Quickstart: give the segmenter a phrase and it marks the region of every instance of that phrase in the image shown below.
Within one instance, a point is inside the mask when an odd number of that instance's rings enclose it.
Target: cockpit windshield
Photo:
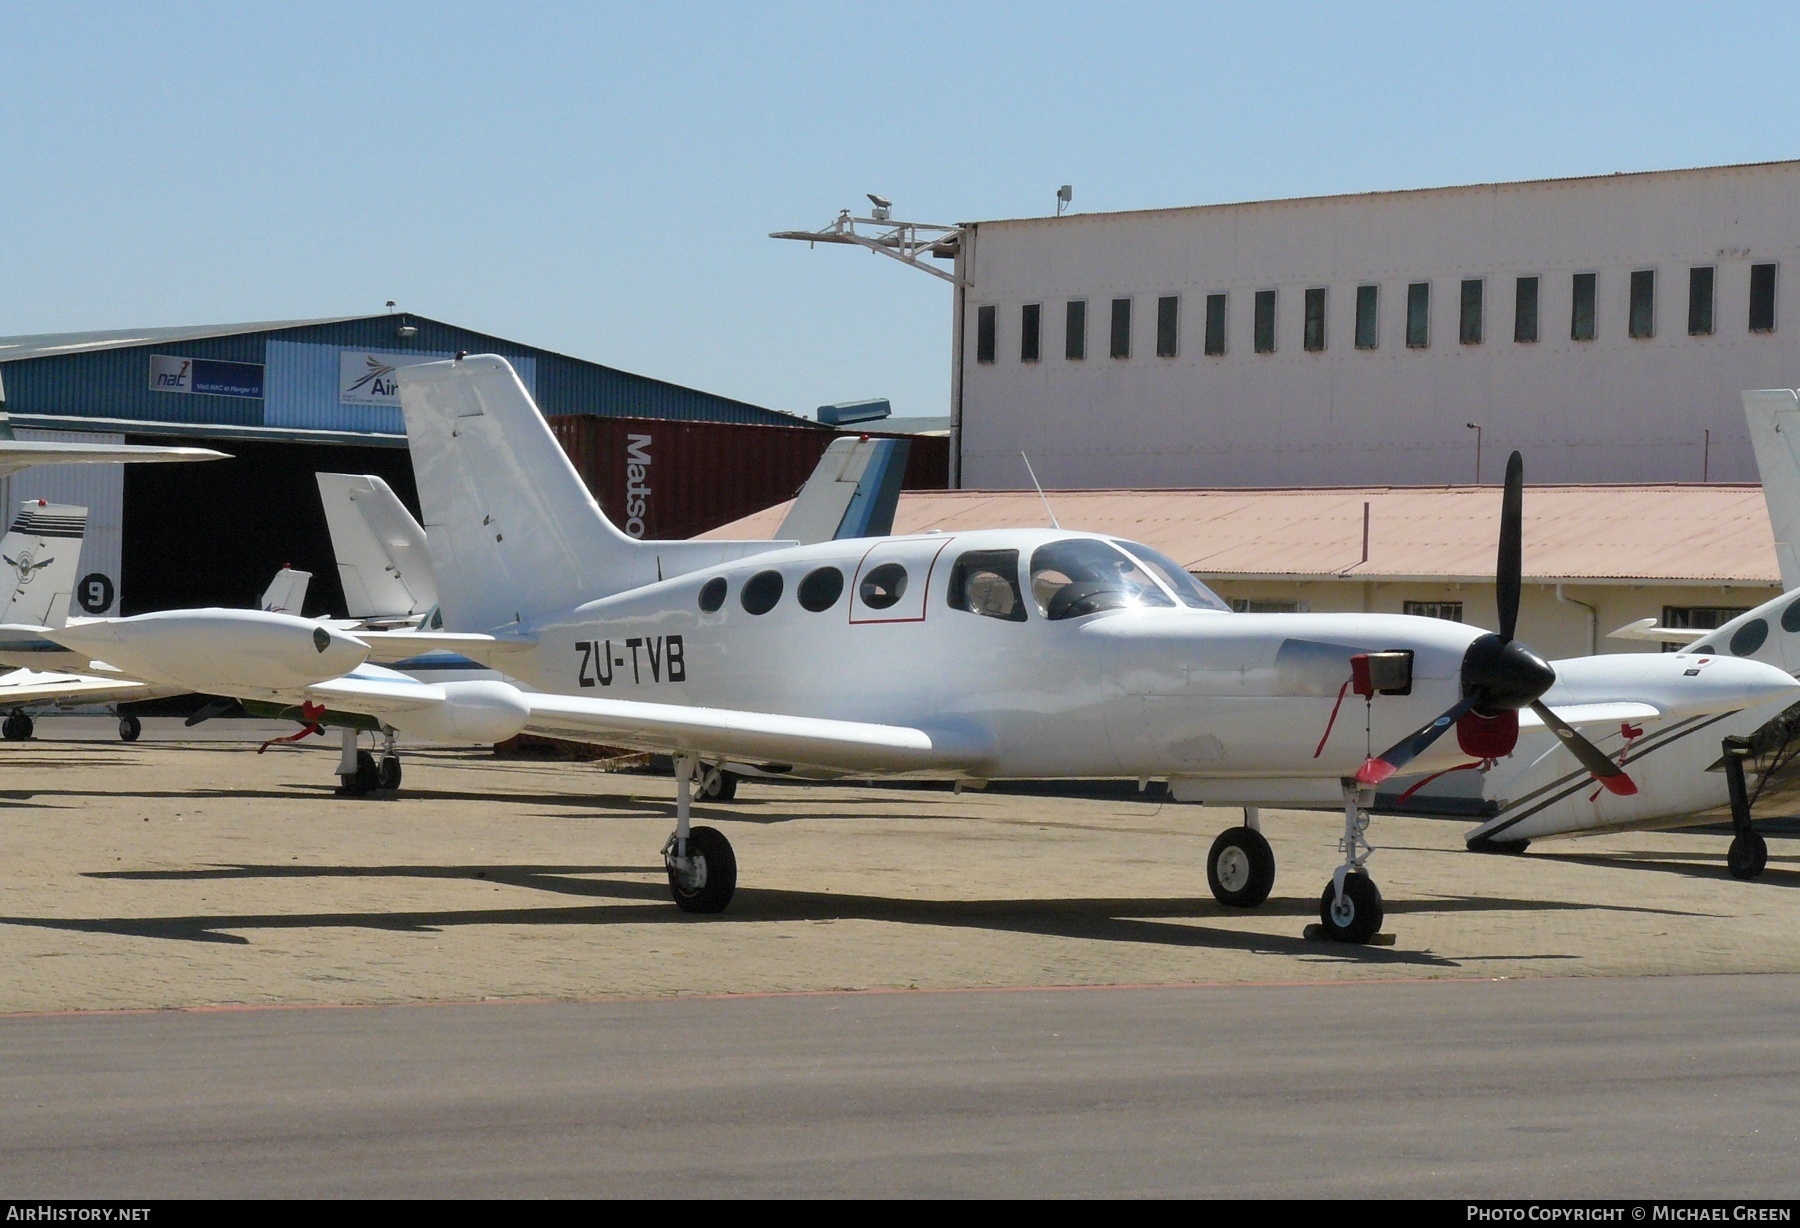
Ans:
[[[1044,545],[1034,552],[1031,563],[1031,590],[1038,606],[1048,620],[1070,619],[1106,610],[1153,607],[1171,607],[1175,604],[1138,562],[1108,543],[1091,539],[1073,539]]]
[[[1143,545],[1121,539],[1117,543],[1153,572],[1182,603],[1191,608],[1230,613],[1230,607],[1221,599],[1171,558]]]

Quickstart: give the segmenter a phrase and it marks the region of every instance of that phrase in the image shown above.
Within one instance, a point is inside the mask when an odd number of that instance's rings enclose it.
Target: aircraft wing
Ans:
[[[433,652],[455,652],[487,665],[495,658],[535,646],[536,636],[498,636],[482,633],[461,633],[397,629],[386,631],[357,632],[357,637],[371,646],[370,661],[390,663]]]
[[[152,688],[145,683],[117,678],[109,678],[67,673],[16,669],[0,675],[0,707],[66,701],[100,703],[151,697]]]
[[[305,687],[304,696],[327,706],[377,717],[396,715],[441,706],[447,702],[448,696],[441,687],[404,678],[388,679],[349,675]]]
[[[180,462],[229,459],[229,455],[206,448],[67,443],[63,442],[0,440],[0,477],[34,466],[77,463],[162,462]]]
[[[887,772],[978,767],[989,751],[985,739],[973,733],[927,731],[903,726],[676,705],[531,693],[524,696],[530,710],[526,732],[606,743],[665,753],[692,752],[729,758],[749,763],[781,763],[849,771]]]

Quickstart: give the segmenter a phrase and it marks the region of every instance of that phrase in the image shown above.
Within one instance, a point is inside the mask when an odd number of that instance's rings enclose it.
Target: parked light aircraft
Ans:
[[[0,380],[0,477],[35,466],[80,463],[134,463],[177,462],[229,459],[227,454],[204,448],[16,440],[6,405],[4,385]]]
[[[1483,851],[1522,851],[1528,841],[1632,829],[1680,827],[1729,819],[1734,827],[1726,865],[1736,878],[1755,879],[1767,865],[1767,842],[1752,824],[1752,807],[1791,812],[1800,801],[1800,706],[1785,696],[1735,712],[1622,716],[1610,729],[1595,728],[1591,736],[1601,748],[1628,766],[1640,792],[1627,798],[1596,793],[1576,766],[1544,739],[1521,743],[1519,753],[1489,771],[1483,788],[1496,813],[1469,834],[1470,847]],[[1744,392],[1745,410],[1773,525],[1784,585],[1793,591],[1800,580],[1800,395],[1790,389]],[[1701,672],[1732,660],[1754,660],[1791,673],[1800,672],[1800,594],[1789,591],[1711,631],[1656,627],[1651,619],[1620,630],[1632,637],[1698,641],[1665,659]],[[1632,661],[1644,658],[1618,655],[1604,660]]]
[[[677,764],[677,820],[663,853],[673,898],[686,912],[721,912],[736,890],[736,854],[720,831],[691,824],[691,783],[703,766],[739,760],[776,774],[949,778],[1161,777],[1180,800],[1343,809],[1343,860],[1320,895],[1323,932],[1345,941],[1368,941],[1382,923],[1382,899],[1366,869],[1368,808],[1379,782],[1403,769],[1448,766],[1465,755],[1506,756],[1524,723],[1549,725],[1609,789],[1628,794],[1631,780],[1573,727],[1615,720],[1618,702],[1685,718],[1743,707],[1800,690],[1787,673],[1747,660],[1715,660],[1699,671],[1643,656],[1603,694],[1557,689],[1556,671],[1512,636],[1519,595],[1521,463],[1509,464],[1499,559],[1500,632],[1404,615],[1233,614],[1173,561],[1123,539],[1051,529],[870,538],[771,548],[771,542],[644,542],[623,535],[600,512],[506,360],[485,356],[411,366],[397,373],[444,628],[349,634],[321,623],[247,611],[194,611],[65,626],[49,637],[137,676],[179,680],[191,689],[364,713],[407,734],[494,742],[522,730],[670,752]],[[1208,881],[1228,904],[1260,904],[1273,884],[1274,858],[1249,808],[1245,825],[1222,833],[1208,858]],[[529,692],[500,681],[431,685],[365,663],[376,644],[383,653],[456,650],[537,688]]]

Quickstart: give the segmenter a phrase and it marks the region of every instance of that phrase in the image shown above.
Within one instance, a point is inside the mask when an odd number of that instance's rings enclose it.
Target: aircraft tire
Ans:
[[[26,740],[30,735],[29,718],[22,713],[16,712],[7,716],[0,724],[0,738],[10,741]]]
[[[716,914],[724,911],[735,894],[737,871],[735,855],[727,838],[716,829],[704,825],[691,828],[688,840],[688,854],[700,863],[703,879],[696,888],[683,886],[683,877],[672,867],[668,870],[671,893],[676,904],[682,911],[697,914]]]
[[[1337,894],[1334,883],[1328,882],[1321,897],[1320,908],[1321,931],[1329,940],[1357,944],[1367,943],[1379,932],[1384,916],[1381,896],[1373,881],[1362,871],[1354,871],[1345,878],[1344,893],[1347,910],[1340,916],[1335,907]]]
[[[738,778],[735,774],[721,769],[714,780],[709,774],[700,791],[700,799],[706,801],[728,802],[735,798]]]
[[[1766,841],[1760,833],[1751,831],[1734,837],[1729,847],[1727,865],[1732,876],[1741,880],[1753,880],[1759,877],[1766,867],[1768,854]]]
[[[127,714],[120,717],[118,731],[121,741],[128,743],[135,742],[141,734],[142,728],[140,719],[135,714]]]
[[[375,791],[380,785],[380,772],[373,754],[367,751],[357,751],[357,768],[354,774],[340,775],[341,791],[350,796],[365,796]]]
[[[1276,871],[1275,857],[1267,841],[1260,833],[1246,826],[1236,826],[1225,830],[1213,842],[1207,858],[1207,878],[1209,887],[1216,900],[1227,907],[1249,908],[1264,904],[1272,889]]]
[[[29,714],[21,713],[17,717],[20,723],[21,735],[21,740],[29,740],[34,735],[34,720]]]
[[[387,755],[380,760],[378,771],[378,786],[381,790],[394,791],[399,789],[402,781],[402,770],[401,761],[397,755]]]

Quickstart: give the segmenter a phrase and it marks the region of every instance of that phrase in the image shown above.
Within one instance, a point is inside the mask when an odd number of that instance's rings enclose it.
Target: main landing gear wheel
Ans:
[[[373,754],[368,751],[359,750],[356,754],[356,769],[354,773],[340,775],[341,791],[349,796],[365,796],[375,791],[380,785],[380,770]]]
[[[34,726],[32,718],[23,712],[14,712],[5,718],[4,722],[0,722],[0,738],[11,741],[26,740],[32,737]]]
[[[1329,940],[1359,944],[1369,942],[1379,930],[1384,918],[1382,899],[1373,881],[1361,870],[1345,875],[1343,897],[1340,902],[1335,881],[1327,883],[1320,902],[1320,916],[1322,931]]]
[[[724,802],[734,800],[738,779],[736,775],[722,769],[703,771],[697,792],[699,800]]]
[[[727,838],[719,830],[706,826],[691,827],[687,840],[687,868],[677,868],[673,837],[665,857],[671,892],[675,903],[684,913],[715,914],[724,911],[735,893],[737,870],[734,852]]]
[[[142,731],[141,720],[133,714],[127,714],[120,717],[118,731],[121,740],[128,743],[137,741]]]
[[[386,791],[398,790],[401,784],[402,776],[401,760],[398,756],[389,754],[382,757],[379,763],[377,785],[379,789]]]
[[[1261,833],[1246,826],[1227,828],[1213,842],[1207,858],[1207,880],[1217,902],[1230,907],[1248,908],[1260,905],[1267,899],[1272,889],[1276,868],[1272,849]]]
[[[1741,880],[1753,880],[1760,876],[1766,867],[1768,855],[1766,841],[1759,832],[1747,831],[1734,837],[1729,847],[1727,865],[1732,876]]]

